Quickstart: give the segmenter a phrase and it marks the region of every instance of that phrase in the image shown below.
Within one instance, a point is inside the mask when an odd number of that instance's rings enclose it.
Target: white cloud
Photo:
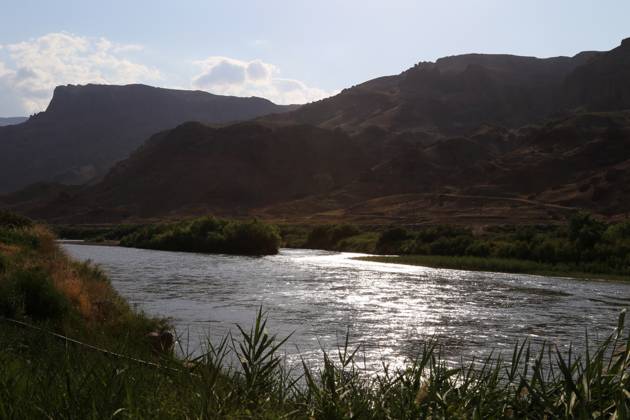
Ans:
[[[193,87],[217,94],[240,96],[257,96],[266,98],[280,104],[298,104],[315,101],[332,95],[336,93],[309,86],[298,80],[288,79],[279,77],[280,71],[275,65],[259,60],[245,61],[219,56],[213,56],[194,63],[201,68],[201,72],[193,78],[192,83]]]
[[[120,84],[157,81],[161,78],[159,71],[128,59],[124,54],[141,50],[143,46],[116,44],[105,38],[89,38],[62,32],[49,34],[20,43],[2,45],[0,59],[0,90],[4,104],[0,105],[0,114],[8,113],[5,109],[11,103],[14,115],[16,102],[25,114],[44,110],[56,85],[93,83]]]

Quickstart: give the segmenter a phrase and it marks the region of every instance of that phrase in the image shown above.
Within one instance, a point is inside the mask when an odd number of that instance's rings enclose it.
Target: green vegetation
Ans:
[[[363,252],[368,253],[373,252],[379,236],[377,232],[373,231],[371,227],[365,226],[361,227],[348,224],[329,224],[327,225],[319,225],[312,228],[308,234],[303,246],[307,248],[352,252]]]
[[[335,353],[324,353],[319,369],[305,365],[286,367],[281,356],[286,339],[269,335],[264,313],[260,309],[250,329],[242,328],[219,342],[209,343],[205,352],[197,357],[175,357],[168,351],[156,351],[147,338],[148,332],[164,330],[168,325],[132,311],[111,287],[103,274],[91,265],[72,262],[56,246],[50,233],[40,226],[26,225],[19,227],[0,224],[0,281],[3,315],[34,325],[37,329],[25,328],[0,317],[0,419],[42,418],[69,419],[112,418],[147,419],[166,418],[287,418],[298,419],[533,418],[627,418],[630,414],[630,335],[624,332],[625,311],[621,313],[616,331],[591,351],[579,356],[562,352],[550,345],[535,349],[526,343],[516,344],[510,357],[491,356],[476,362],[452,366],[442,358],[439,343],[430,342],[405,368],[385,367],[373,377],[361,371],[360,349],[348,347],[348,339]],[[53,336],[46,331],[54,331],[118,354],[106,353]]]
[[[576,213],[566,225],[548,226],[506,226],[492,227],[475,234],[471,229],[454,226],[433,226],[415,230],[408,230],[398,227],[384,231],[380,236],[375,248],[376,252],[382,254],[398,254],[402,257],[370,257],[366,259],[378,261],[404,263],[449,268],[527,273],[584,276],[590,274],[622,277],[630,275],[630,221],[607,224],[599,221],[585,213]]]
[[[85,240],[91,242],[96,242],[119,241],[125,236],[145,227],[145,224],[120,224],[118,225],[105,225],[101,226],[81,225],[62,225],[54,226],[53,230],[57,236],[63,239],[70,239]]]
[[[0,317],[37,322],[57,332],[88,340],[94,344],[106,345],[114,349],[128,348],[121,345],[127,340],[135,346],[139,343],[139,348],[146,348],[145,336],[148,332],[165,328],[166,324],[162,321],[150,319],[134,312],[114,290],[105,276],[99,269],[89,264],[71,261],[55,244],[54,237],[49,230],[26,219],[16,223],[19,217],[9,218],[3,215],[0,219]],[[122,341],[112,337],[126,337]],[[0,329],[6,328],[0,324]]]
[[[121,238],[120,245],[125,246],[160,250],[234,254],[245,255],[262,255],[277,254],[280,243],[280,236],[276,227],[256,220],[248,221],[231,221],[223,220],[212,217],[203,217],[191,220],[168,224],[159,224],[147,226],[136,229]]]

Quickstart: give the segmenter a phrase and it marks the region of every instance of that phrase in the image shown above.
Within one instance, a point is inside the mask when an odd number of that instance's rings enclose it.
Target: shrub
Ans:
[[[434,241],[430,245],[431,254],[435,255],[456,256],[465,255],[467,248],[472,244],[472,238],[468,236],[458,236],[454,237],[442,237]]]
[[[4,316],[13,317],[24,315],[39,321],[49,320],[54,321],[59,321],[65,316],[69,309],[67,299],[53,286],[51,279],[41,270],[35,269],[17,271],[8,276],[0,285],[0,311]]]
[[[120,244],[124,246],[153,249],[177,251],[255,255],[277,254],[280,241],[280,236],[276,227],[259,221],[244,222],[236,221],[229,222],[211,217],[203,217],[197,219],[166,225],[157,225],[144,227],[122,238]]]
[[[593,218],[590,214],[583,212],[578,212],[570,218],[568,227],[569,233],[569,238],[575,245],[579,253],[578,258],[579,260],[588,259],[588,256],[582,254],[588,254],[591,249],[601,240],[607,226]]]
[[[360,234],[362,232],[354,225],[343,224],[341,225],[325,225],[315,226],[309,234],[305,245],[310,248],[325,249],[333,250],[339,248],[339,242],[344,239]]]
[[[491,249],[487,242],[483,241],[476,240],[469,245],[466,249],[465,254],[471,256],[482,257],[486,257],[490,255]]]
[[[0,227],[11,228],[25,228],[33,226],[33,222],[29,219],[23,216],[5,211],[0,211]]]
[[[249,255],[258,255],[277,254],[280,241],[280,236],[278,230],[273,226],[255,220],[247,223],[239,222],[231,222],[227,224],[223,230],[226,250],[231,253]]]
[[[378,239],[378,234],[371,232],[367,232],[361,234],[352,236],[348,238],[341,240],[338,244],[339,249],[348,252],[374,253]]]
[[[391,228],[381,233],[381,234],[376,245],[377,252],[382,253],[400,253],[402,243],[411,237],[409,234],[404,228]]]
[[[36,249],[40,244],[40,239],[36,235],[26,231],[19,230],[14,228],[0,227],[0,242],[7,244],[20,245],[25,246],[32,249]]]

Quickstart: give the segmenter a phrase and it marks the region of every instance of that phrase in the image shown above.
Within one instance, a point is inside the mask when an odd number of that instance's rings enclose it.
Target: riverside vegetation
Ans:
[[[0,371],[0,417],[10,419],[38,418],[294,418],[298,419],[371,418],[399,419],[410,418],[628,418],[630,414],[630,336],[625,332],[623,311],[613,334],[582,355],[562,352],[550,345],[535,350],[527,343],[515,343],[514,352],[505,359],[499,355],[454,367],[442,359],[439,343],[427,342],[422,352],[404,368],[393,369],[385,365],[377,375],[367,376],[360,369],[360,348],[349,348],[348,340],[332,353],[323,352],[321,367],[297,366],[285,366],[280,352],[287,339],[269,335],[264,314],[260,309],[250,329],[239,327],[235,334],[208,345],[203,353],[195,358],[154,351],[146,338],[149,332],[169,327],[163,322],[134,311],[117,295],[102,272],[88,264],[72,262],[56,245],[50,231],[23,218],[2,214],[0,218]],[[152,364],[107,354],[57,339],[45,331],[54,331]],[[25,329],[6,321],[8,317],[39,326],[39,330]]]
[[[367,225],[333,224],[311,226],[283,224],[277,227],[258,221],[229,221],[206,217],[170,224],[81,227],[64,226],[56,228],[62,237],[102,241],[119,240],[121,245],[143,248],[183,251],[232,253],[249,255],[276,254],[279,246],[375,254],[381,255],[360,258],[371,261],[471,270],[581,277],[596,276],[622,280],[630,277],[630,220],[613,223],[603,222],[584,212],[577,212],[566,223],[557,225],[491,226],[481,229],[452,225],[413,226],[412,227]]]
[[[149,249],[209,253],[219,253],[243,255],[268,255],[277,253],[281,240],[278,230],[275,226],[257,220],[245,221],[229,221],[209,216],[176,222],[141,225],[124,225],[101,227],[82,227],[66,226],[58,227],[57,231],[62,237],[76,239],[84,239],[97,242],[115,241],[122,246]]]
[[[577,212],[565,224],[520,226],[492,226],[476,230],[469,227],[450,225],[437,225],[414,227],[402,227],[358,226],[343,224],[317,226],[309,230],[295,226],[286,226],[281,228],[286,243],[290,246],[353,252],[363,252],[383,255],[359,258],[364,260],[457,269],[585,277],[596,275],[609,278],[626,279],[630,276],[630,221],[605,223],[584,212]]]

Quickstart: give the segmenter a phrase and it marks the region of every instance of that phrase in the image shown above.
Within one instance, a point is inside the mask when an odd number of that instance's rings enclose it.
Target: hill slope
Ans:
[[[140,85],[115,86],[99,85],[74,86],[70,85],[57,87],[46,111],[32,117],[24,124],[0,127],[0,192],[8,192],[38,181],[59,182],[71,184],[80,184],[94,179],[102,175],[116,162],[126,157],[148,137],[158,131],[173,127],[187,121],[202,121],[208,123],[223,123],[254,118],[263,115],[295,108],[276,105],[262,98],[242,98],[213,95],[205,92],[164,89]]]
[[[128,159],[117,164],[100,183],[73,191],[67,189],[51,198],[49,189],[48,205],[29,213],[51,220],[114,221],[129,218],[164,217],[170,215],[193,214],[209,212],[234,215],[245,214],[253,208],[316,194],[324,194],[349,183],[368,167],[373,159],[365,153],[358,141],[339,131],[334,132],[309,126],[271,127],[250,123],[243,123],[221,128],[215,128],[196,123],[188,123],[155,135]]]
[[[372,126],[395,132],[417,132],[436,137],[443,135],[466,134],[483,124],[497,124],[510,127],[515,127],[538,120],[558,111],[565,104],[563,85],[565,78],[577,68],[589,62],[597,53],[585,52],[572,57],[559,57],[544,59],[506,55],[471,54],[441,58],[434,63],[428,62],[420,63],[398,75],[379,78],[342,91],[339,95],[306,105],[293,112],[266,119],[286,123],[306,123],[328,128],[342,128],[351,132],[358,132]]]
[[[430,221],[500,223],[553,221],[580,207],[611,217],[624,217],[630,210],[630,104],[627,93],[630,89],[630,43],[626,41],[610,52],[585,52],[572,57],[541,59],[503,55],[468,55],[443,58],[434,63],[423,63],[398,75],[380,78],[349,89],[332,98],[309,104],[291,112],[263,117],[254,122],[216,128],[190,123],[155,135],[129,159],[119,163],[99,184],[61,192],[58,186],[38,186],[3,199],[4,204],[53,221],[115,221],[213,212],[224,215],[257,215],[274,219],[420,223]]]

